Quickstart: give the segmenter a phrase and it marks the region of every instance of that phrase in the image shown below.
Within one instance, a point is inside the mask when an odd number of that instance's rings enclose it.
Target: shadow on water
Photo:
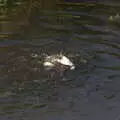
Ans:
[[[59,114],[63,115],[63,111],[67,111],[67,110],[71,113],[70,109],[74,109],[77,111],[80,111],[74,106],[78,105],[81,112],[82,107],[80,108],[82,102],[86,100],[96,102],[101,102],[105,103],[104,100],[109,100],[114,99],[119,101],[120,99],[119,95],[120,95],[119,83],[120,73],[120,56],[119,25],[120,16],[119,15],[119,7],[114,1],[114,5],[110,2],[105,4],[101,3],[97,4],[93,9],[87,10],[82,8],[82,12],[78,7],[67,7],[63,10],[53,11],[40,11],[38,15],[30,19],[30,24],[19,37],[14,37],[10,39],[1,40],[0,45],[0,57],[1,55],[0,64],[0,100],[1,106],[0,113],[1,119],[7,119],[11,118],[12,120],[17,119],[33,119],[36,114],[44,120],[49,118],[53,112],[58,115],[59,119],[62,117]],[[54,76],[54,78],[50,78],[43,69],[40,63],[42,60],[42,53],[53,54],[59,53],[61,51],[70,58],[72,58],[76,65],[76,69],[74,71],[70,71],[66,74],[65,79],[55,86],[48,81],[56,80],[60,79],[59,75]],[[84,113],[79,112],[81,118],[88,116],[89,112]],[[31,56],[36,54],[40,56],[35,58]],[[33,113],[39,109],[39,116],[37,113]],[[95,95],[94,100],[90,97]],[[48,112],[48,116],[44,117]],[[65,116],[65,118],[73,119]],[[86,116],[82,115],[86,113]],[[79,104],[76,102],[81,102]],[[31,113],[33,114],[31,118]]]

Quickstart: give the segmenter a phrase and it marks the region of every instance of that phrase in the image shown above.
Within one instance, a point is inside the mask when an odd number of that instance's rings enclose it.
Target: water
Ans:
[[[58,11],[43,11],[38,14],[41,14],[30,18],[29,24],[17,38],[18,33],[14,36],[10,36],[10,39],[1,39],[0,46],[0,53],[1,57],[0,64],[0,102],[1,106],[0,111],[0,120],[6,120],[10,119],[13,120],[40,120],[38,119],[47,120],[62,120],[66,119],[73,120],[80,120],[78,119],[86,120],[90,119],[97,120],[102,119],[119,120],[120,92],[119,84],[120,72],[120,63],[119,61],[120,57],[119,50],[120,52],[119,39],[119,2],[111,1],[104,2],[99,2],[99,4],[93,7],[70,7],[62,8]],[[76,65],[76,70],[67,72],[65,79],[55,86],[48,80],[56,80],[60,79],[57,75],[53,78],[49,78],[43,71],[39,69],[41,67],[39,63],[42,57],[33,59],[31,55],[35,54],[40,55],[44,53],[50,54],[59,53],[60,51],[72,58]],[[84,63],[85,59],[87,62]]]

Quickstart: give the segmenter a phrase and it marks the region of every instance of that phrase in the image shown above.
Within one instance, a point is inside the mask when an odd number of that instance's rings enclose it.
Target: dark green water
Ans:
[[[120,80],[119,82],[120,74],[120,45],[119,34],[120,18],[119,14],[120,10],[120,2],[114,2],[106,1],[98,3],[95,7],[62,7],[57,11],[46,11],[38,12],[37,15],[32,16],[29,21],[29,25],[25,28],[18,34],[13,36],[8,39],[1,39],[0,46],[0,56],[1,54],[0,64],[0,120],[68,120],[91,120],[89,119],[97,120],[101,119],[118,120],[120,115],[119,111],[120,107],[120,86],[119,88]],[[38,69],[40,66],[38,62],[39,58],[34,59],[30,57],[34,53],[38,54],[45,53],[49,53],[51,54],[58,53],[62,51],[69,56],[72,55],[76,62],[76,69],[67,73],[65,77],[67,80],[61,82],[54,87],[48,81],[53,79],[56,80],[60,79],[58,76],[54,78],[49,78],[45,75],[43,71]],[[81,58],[84,60],[87,60],[87,64],[80,62]]]

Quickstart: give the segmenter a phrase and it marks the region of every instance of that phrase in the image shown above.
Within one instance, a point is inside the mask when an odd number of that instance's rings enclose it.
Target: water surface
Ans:
[[[8,39],[1,39],[0,46],[0,53],[1,57],[0,64],[0,75],[1,79],[0,88],[0,101],[1,105],[0,114],[0,120],[6,120],[10,119],[13,120],[34,120],[32,119],[39,120],[39,119],[46,120],[68,120],[80,120],[78,119],[86,120],[91,119],[95,120],[104,119],[115,120],[119,119],[120,93],[119,83],[120,73],[120,57],[119,50],[120,52],[119,30],[119,2],[111,1],[105,2],[98,2],[97,6],[91,7],[62,7],[57,11],[40,11],[37,16],[31,17],[29,21],[29,26],[27,26],[19,36],[14,35]],[[82,59],[87,60],[88,64],[80,64],[78,59],[76,63],[77,68],[73,71],[69,71],[65,76],[66,80],[61,82],[54,87],[47,81],[54,79],[42,74],[44,73],[39,70],[39,66],[38,62],[39,58],[33,59],[31,58],[31,54],[37,54],[46,53],[51,54],[58,53],[62,50],[66,55],[81,56]],[[60,79],[59,77],[55,77],[54,80]]]

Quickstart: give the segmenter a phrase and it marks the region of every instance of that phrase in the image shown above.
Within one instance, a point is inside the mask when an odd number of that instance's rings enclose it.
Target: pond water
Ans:
[[[57,11],[44,11],[37,13],[38,15],[34,15],[30,18],[29,22],[29,26],[26,27],[20,35],[16,35],[7,39],[1,39],[0,44],[0,54],[1,55],[0,64],[0,120],[71,120],[80,120],[78,119],[87,120],[102,120],[100,119],[119,120],[120,118],[120,86],[119,88],[120,82],[120,45],[119,34],[120,30],[119,28],[120,24],[119,19],[120,21],[120,2],[110,1],[104,1],[106,2],[101,2],[91,7],[81,7],[77,6],[73,7],[70,6],[62,7]],[[44,71],[39,69],[41,67],[39,63],[43,56],[35,58],[31,57],[33,55],[41,55],[42,53],[53,54],[61,52],[61,51],[69,57],[73,55],[73,62],[75,59],[76,68],[75,70],[67,72],[68,73],[64,76],[65,80],[60,80],[61,78],[57,75],[52,78],[45,74],[44,75]],[[57,81],[59,79],[60,82],[55,85],[49,81],[53,80]],[[88,61],[86,62],[81,62],[82,61]]]

